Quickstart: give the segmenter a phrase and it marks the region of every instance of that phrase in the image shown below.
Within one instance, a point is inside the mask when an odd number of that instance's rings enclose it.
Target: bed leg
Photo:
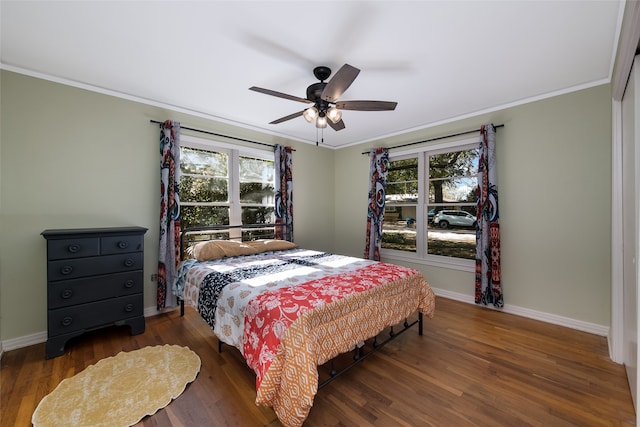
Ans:
[[[423,334],[423,314],[424,313],[420,312],[418,314],[418,332],[421,337]]]
[[[218,352],[221,353],[222,351],[222,342],[219,338],[218,340]]]
[[[180,316],[183,317],[184,315],[184,300],[180,298],[178,298],[178,301],[180,305]]]

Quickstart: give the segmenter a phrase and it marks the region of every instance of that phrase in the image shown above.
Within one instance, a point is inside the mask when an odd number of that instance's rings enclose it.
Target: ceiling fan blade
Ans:
[[[275,120],[269,123],[270,124],[278,124],[292,119],[303,115],[304,111],[305,110],[298,112],[297,112],[281,118]]]
[[[329,81],[322,92],[321,98],[328,102],[335,102],[348,88],[359,74],[360,70],[348,64],[344,64]]]
[[[397,102],[379,101],[371,101],[356,100],[352,101],[340,101],[335,103],[336,108],[343,110],[375,111],[386,111],[393,110],[397,107]]]
[[[282,98],[300,102],[307,103],[313,102],[307,99],[298,97],[280,92],[276,91],[253,86],[248,89],[258,92]]]
[[[327,120],[327,122],[331,128],[333,128],[336,132],[345,128],[345,125],[342,119],[336,123],[334,123],[330,120]]]

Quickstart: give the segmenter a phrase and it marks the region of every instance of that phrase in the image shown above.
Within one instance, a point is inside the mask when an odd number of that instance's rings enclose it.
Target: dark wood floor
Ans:
[[[304,426],[635,426],[635,415],[623,366],[610,362],[605,338],[438,297],[435,319],[425,321],[424,335],[420,337],[415,330],[410,330],[356,367],[319,391]],[[6,352],[2,357],[0,377],[0,426],[29,426],[32,413],[40,400],[60,382],[105,357],[151,345],[170,343],[188,346],[200,356],[203,364],[199,376],[176,400],[153,416],[146,418],[137,426],[280,426],[271,408],[255,406],[255,378],[236,350],[228,347],[218,354],[217,342],[209,328],[192,309],[182,319],[176,312],[148,318],[146,333],[130,337],[127,327],[115,327],[93,332],[70,342],[64,355],[50,360],[44,360],[44,344]]]

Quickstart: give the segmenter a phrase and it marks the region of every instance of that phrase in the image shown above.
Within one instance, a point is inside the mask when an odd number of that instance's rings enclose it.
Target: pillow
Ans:
[[[230,257],[242,255],[249,255],[258,253],[258,251],[250,246],[241,242],[221,240],[209,240],[211,241],[200,242],[193,247],[193,257],[199,261],[203,261],[219,259],[225,257]]]
[[[259,252],[273,251],[282,250],[286,250],[296,248],[298,247],[295,243],[284,240],[254,240],[256,241],[245,242]]]
[[[219,259],[225,257],[224,252],[216,243],[213,239],[212,241],[207,241],[201,242],[193,246],[192,252],[192,256],[199,261],[203,261]]]
[[[244,242],[225,240],[216,241],[217,245],[224,251],[225,256],[230,257],[244,255],[250,255],[258,253],[258,251]]]

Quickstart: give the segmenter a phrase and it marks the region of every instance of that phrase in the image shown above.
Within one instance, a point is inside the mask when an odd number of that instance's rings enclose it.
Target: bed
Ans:
[[[420,271],[401,266],[301,248],[290,242],[260,236],[254,241],[226,240],[234,233],[215,229],[213,239],[190,244],[182,243],[183,254],[174,291],[181,303],[194,307],[211,327],[220,342],[237,348],[256,375],[256,404],[271,406],[285,427],[300,426],[307,417],[318,389],[338,374],[332,370],[330,379],[319,384],[318,367],[343,353],[354,351],[354,360],[359,361],[370,353],[363,354],[365,341],[373,339],[373,344],[368,346],[374,351],[417,323],[421,335],[423,315],[432,318],[435,307],[435,296]],[[377,340],[380,332],[391,327],[389,337],[380,344]],[[416,313],[418,319],[410,323],[406,319]],[[239,238],[248,238],[244,231]],[[190,229],[187,233],[201,231]]]

